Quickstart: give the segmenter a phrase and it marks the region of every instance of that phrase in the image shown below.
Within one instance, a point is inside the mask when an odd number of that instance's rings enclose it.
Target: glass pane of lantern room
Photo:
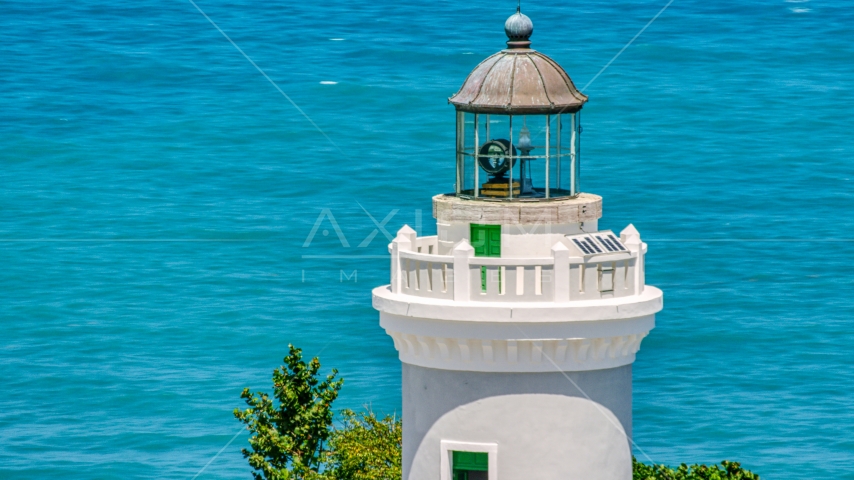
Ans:
[[[575,195],[579,192],[578,188],[579,182],[578,173],[580,158],[578,154],[577,147],[578,138],[577,131],[578,126],[577,123],[578,115],[575,113],[561,115],[560,155],[560,175],[559,180],[560,184],[559,189],[562,196]]]
[[[460,156],[463,162],[462,169],[462,185],[461,194],[465,196],[470,196],[474,195],[474,177],[475,159],[473,155],[475,149],[474,126],[474,114],[468,113],[463,113],[463,120],[464,122],[462,130],[464,138],[462,142],[463,150]]]
[[[556,127],[559,115],[545,115],[543,118],[543,146],[542,150],[543,160],[542,167],[548,182],[548,189],[544,189],[544,195],[548,198],[553,198],[561,196],[558,188],[558,173],[557,140],[558,131]]]
[[[492,130],[490,127],[491,115],[485,114],[477,114],[477,145],[473,150],[474,167],[477,171],[478,191],[478,196],[483,197],[484,196],[482,192],[484,184],[488,181],[488,175],[480,165],[480,152],[483,147],[489,140]]]
[[[463,153],[465,144],[465,116],[463,112],[457,111],[456,114],[456,129],[455,152],[455,191],[457,195],[462,194],[464,187],[465,176],[464,165],[464,157]]]
[[[544,131],[542,123],[542,117],[538,115],[528,115],[515,118],[517,124],[521,119],[521,126],[514,128],[515,144],[519,156],[518,165],[518,177],[520,184],[520,198],[537,198],[543,196],[544,184],[543,157],[544,153]]]
[[[571,133],[572,129],[572,114],[555,115],[554,126],[555,148],[555,189],[554,196],[567,196],[571,195],[570,191],[571,173],[571,145],[572,137]]]
[[[513,198],[519,198],[521,191],[521,163],[519,159],[520,152],[516,146],[520,129],[521,131],[523,116],[508,116],[508,128],[506,136],[510,141],[504,160],[509,166],[509,167],[504,175],[505,179],[503,180],[508,186],[503,188],[506,197]]]
[[[512,156],[518,157],[518,149],[511,143],[511,139],[516,139],[511,134],[511,117],[503,115],[489,115],[481,114],[478,119],[477,180],[477,185],[479,196],[487,198],[506,198],[510,196],[509,182],[512,175],[515,187],[513,193],[518,198],[519,172],[518,158],[514,159],[514,168],[510,168]]]

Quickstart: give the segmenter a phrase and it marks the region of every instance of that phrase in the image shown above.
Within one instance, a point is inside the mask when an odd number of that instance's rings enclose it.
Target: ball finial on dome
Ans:
[[[505,32],[508,38],[507,44],[511,48],[528,48],[531,43],[529,39],[533,32],[533,24],[529,17],[521,13],[520,7],[517,7],[517,12],[509,17],[505,23]]]

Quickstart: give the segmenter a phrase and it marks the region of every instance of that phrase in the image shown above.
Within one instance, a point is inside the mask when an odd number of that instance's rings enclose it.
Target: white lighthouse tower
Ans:
[[[654,326],[654,316],[662,307],[662,291],[644,283],[645,244],[631,224],[618,234],[597,228],[603,205],[600,196],[580,192],[580,110],[587,100],[556,61],[530,48],[531,19],[517,11],[505,24],[509,47],[487,58],[473,70],[451,102],[457,109],[456,192],[433,196],[433,215],[437,222],[437,236],[420,237],[405,225],[391,244],[391,284],[373,289],[373,305],[380,313],[380,324],[393,339],[402,364],[403,431],[403,480],[631,480],[632,365],[641,342]]]

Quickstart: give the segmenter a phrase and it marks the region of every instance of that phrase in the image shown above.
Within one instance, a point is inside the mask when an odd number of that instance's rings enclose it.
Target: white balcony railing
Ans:
[[[409,226],[404,226],[390,245],[391,257],[391,292],[415,296],[460,301],[507,302],[565,302],[639,295],[644,288],[643,257],[646,247],[632,226],[622,232],[621,237],[629,252],[584,257],[572,257],[568,248],[559,242],[552,247],[551,256],[542,258],[506,258],[474,257],[474,248],[465,241],[459,243],[453,251],[453,255],[438,255],[437,236],[419,237]]]

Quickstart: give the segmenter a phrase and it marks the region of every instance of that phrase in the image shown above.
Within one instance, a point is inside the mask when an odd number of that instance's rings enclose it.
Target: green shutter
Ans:
[[[493,225],[471,224],[470,228],[471,236],[471,244],[475,251],[475,256],[486,257],[501,257],[501,225]]]
[[[482,257],[501,257],[501,225],[470,224],[470,242],[475,251],[475,256]],[[482,291],[486,293],[486,267],[481,267],[481,277]],[[502,281],[499,274],[499,284]]]
[[[453,469],[455,473],[460,470],[469,471],[488,471],[488,454],[484,452],[467,452],[453,451]]]
[[[488,240],[487,243],[487,251],[486,256],[491,257],[501,257],[501,230],[500,225],[491,225],[489,229],[487,229]]]

